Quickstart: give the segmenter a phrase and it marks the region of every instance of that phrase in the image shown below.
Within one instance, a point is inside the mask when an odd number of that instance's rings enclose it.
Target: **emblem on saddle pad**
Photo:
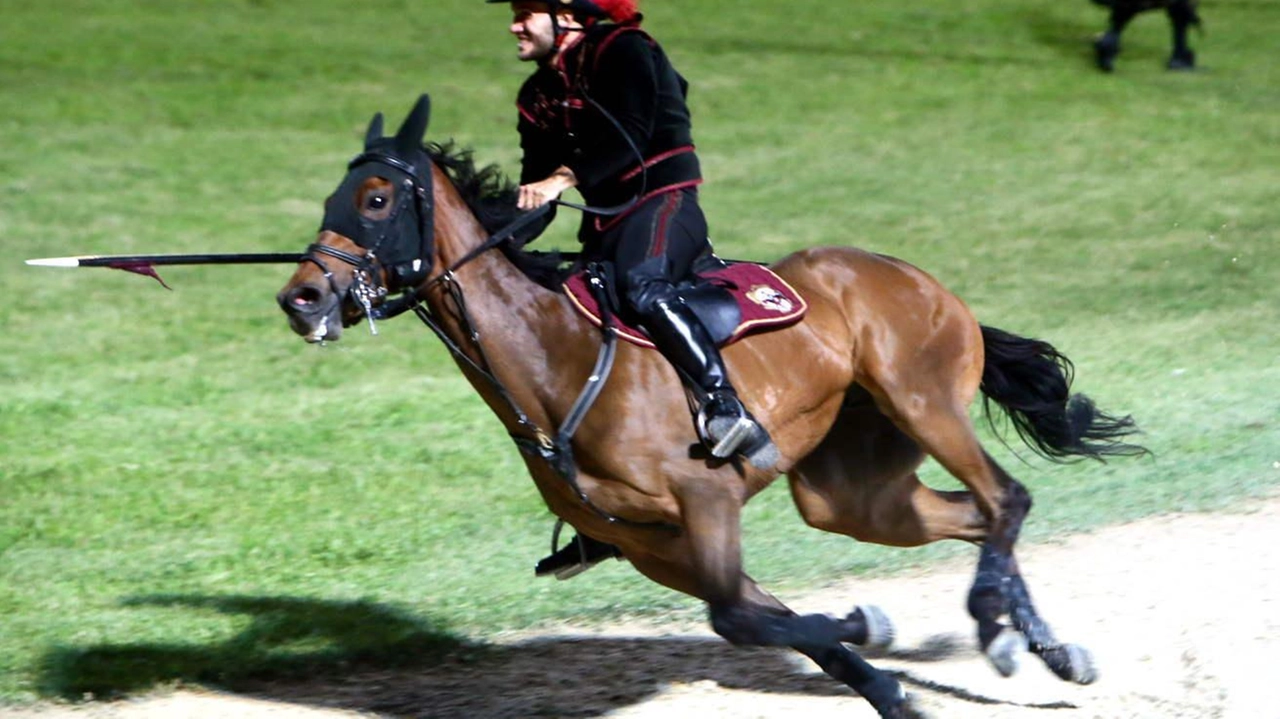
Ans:
[[[753,286],[745,293],[745,297],[765,309],[784,314],[792,311],[794,303],[780,291],[769,285],[758,284]]]

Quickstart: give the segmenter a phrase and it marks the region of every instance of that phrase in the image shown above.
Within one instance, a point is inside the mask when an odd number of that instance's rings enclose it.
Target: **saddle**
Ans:
[[[807,303],[797,291],[765,266],[748,262],[727,262],[713,256],[695,268],[694,279],[677,284],[677,293],[700,319],[718,347],[724,347],[750,334],[782,328],[800,321],[808,310]],[[582,269],[570,275],[561,285],[577,310],[596,326],[603,324],[599,302],[589,286],[591,269]],[[619,313],[617,300],[612,291],[613,283],[606,277],[605,282],[610,291],[606,293],[613,326],[622,339],[641,347],[655,348],[644,330],[626,322],[624,313]]]

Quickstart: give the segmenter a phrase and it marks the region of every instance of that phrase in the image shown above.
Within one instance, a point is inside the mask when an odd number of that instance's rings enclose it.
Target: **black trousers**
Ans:
[[[619,219],[585,217],[582,237],[586,254],[590,259],[608,261],[613,267],[615,288],[622,312],[629,319],[641,318],[650,314],[654,302],[673,293],[675,284],[691,276],[693,263],[709,249],[707,221],[699,205],[695,187],[665,192],[649,198]]]

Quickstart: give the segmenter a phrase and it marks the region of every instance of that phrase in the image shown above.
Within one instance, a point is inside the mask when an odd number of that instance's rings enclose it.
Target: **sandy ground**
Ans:
[[[1280,500],[1271,500],[1241,514],[1167,516],[1075,537],[1060,544],[1022,548],[1021,562],[1038,605],[1061,639],[1086,645],[1096,657],[1102,677],[1089,687],[1062,683],[1029,654],[1014,678],[1000,679],[974,648],[972,623],[962,608],[972,568],[961,563],[891,580],[858,581],[788,601],[796,610],[843,613],[855,602],[880,604],[898,624],[898,645],[887,651],[865,653],[874,664],[895,674],[935,719],[1042,717],[1048,719],[1189,718],[1280,719]],[[513,717],[608,717],[630,719],[809,717],[875,717],[868,705],[789,651],[732,648],[700,626],[616,626],[588,634],[544,634],[507,637],[492,655],[408,672],[367,672],[320,682],[263,685],[237,695],[181,689],[123,702],[0,710],[5,719],[214,719],[332,719],[359,716],[466,718]]]

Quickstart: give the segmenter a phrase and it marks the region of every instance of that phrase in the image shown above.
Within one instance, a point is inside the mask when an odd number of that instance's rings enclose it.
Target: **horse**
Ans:
[[[1108,29],[1093,41],[1097,66],[1104,72],[1113,72],[1115,59],[1120,52],[1120,36],[1127,25],[1137,14],[1151,10],[1164,9],[1171,23],[1173,38],[1173,50],[1166,64],[1167,69],[1183,71],[1195,69],[1195,54],[1186,41],[1189,26],[1201,27],[1201,20],[1197,12],[1198,0],[1091,0],[1096,4],[1109,8],[1110,12]]]
[[[792,647],[866,699],[883,718],[902,719],[924,715],[896,678],[868,663],[854,648],[888,641],[882,612],[860,605],[844,616],[796,614],[744,573],[740,523],[743,504],[784,473],[802,519],[813,527],[878,544],[907,547],[955,538],[981,547],[967,609],[976,622],[978,645],[1000,674],[1011,675],[1019,652],[1028,647],[1061,679],[1086,684],[1097,677],[1088,649],[1059,641],[1035,608],[1013,552],[1032,497],[981,447],[967,409],[979,394],[1002,410],[1031,448],[1059,461],[1145,452],[1122,440],[1137,429],[1132,419],[1103,413],[1085,396],[1071,393],[1072,363],[1049,344],[979,324],[963,302],[929,275],[904,261],[852,247],[830,246],[797,251],[770,266],[809,303],[803,321],[725,346],[724,359],[779,448],[779,463],[767,469],[702,453],[680,378],[659,353],[631,344],[615,345],[536,270],[547,265],[519,246],[514,188],[493,165],[477,171],[469,151],[454,151],[452,145],[423,144],[430,104],[424,94],[393,136],[383,136],[381,112],[370,122],[363,149],[325,205],[325,223],[277,298],[293,330],[311,343],[337,341],[347,326],[412,310],[439,335],[474,388],[510,432],[548,509],[578,532],[616,546],[632,567],[651,580],[705,602],[713,630],[733,645]],[[964,491],[937,491],[921,483],[916,470],[931,456],[966,486]],[[593,394],[589,408],[574,399]]]

